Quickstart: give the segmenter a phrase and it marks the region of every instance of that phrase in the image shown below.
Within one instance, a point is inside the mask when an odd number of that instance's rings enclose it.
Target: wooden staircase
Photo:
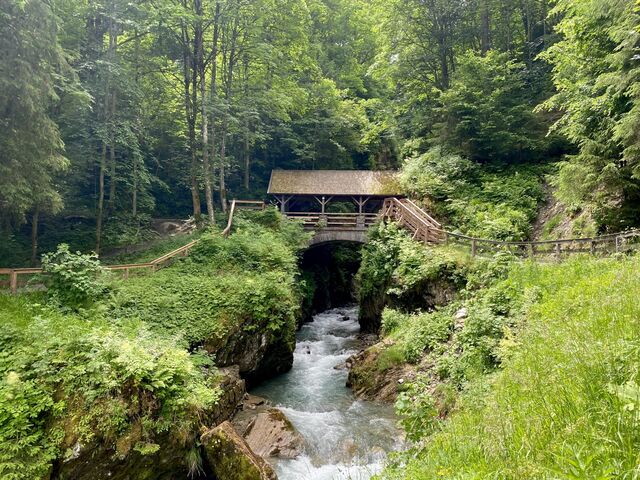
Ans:
[[[409,199],[387,198],[384,202],[382,210],[382,216],[383,220],[392,220],[408,230],[413,234],[413,239],[427,243],[443,243],[446,239],[446,232],[442,229],[442,225],[434,219],[422,209]]]

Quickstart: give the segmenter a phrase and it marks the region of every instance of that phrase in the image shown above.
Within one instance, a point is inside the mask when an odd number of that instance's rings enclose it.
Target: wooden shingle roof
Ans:
[[[341,170],[273,170],[271,176],[268,190],[268,194],[303,195],[354,196],[394,196],[402,193],[394,171]]]

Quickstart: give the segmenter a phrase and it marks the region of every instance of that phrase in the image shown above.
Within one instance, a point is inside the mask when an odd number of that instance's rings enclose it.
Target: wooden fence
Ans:
[[[169,265],[174,262],[176,258],[184,257],[188,255],[190,250],[197,244],[199,240],[193,240],[185,245],[174,250],[150,262],[104,266],[104,268],[111,271],[122,272],[123,278],[127,279],[132,271],[147,271],[154,272]],[[38,275],[43,273],[42,268],[0,268],[0,277],[8,277],[8,280],[0,281],[0,286],[8,286],[12,294],[16,294],[19,288],[28,284],[29,280]],[[232,227],[234,211],[240,208],[247,209],[264,209],[264,202],[240,200],[232,200],[231,205],[228,222],[223,234],[226,238]]]
[[[445,230],[441,225],[414,203],[407,199],[400,200],[395,198],[385,199],[381,215],[383,219],[389,219],[394,220],[413,234],[413,238],[428,243],[445,243],[462,245],[469,248],[473,256],[483,253],[494,253],[498,251],[508,251],[519,256],[530,256],[553,255],[560,256],[564,254],[585,253],[614,253],[640,247],[640,230],[631,230],[624,232],[593,237],[535,241],[503,241],[473,237]]]

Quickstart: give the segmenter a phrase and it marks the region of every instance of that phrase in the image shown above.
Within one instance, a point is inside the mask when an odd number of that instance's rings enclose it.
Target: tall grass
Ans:
[[[530,306],[514,342],[505,343],[503,350],[503,370],[491,377],[480,378],[469,386],[457,410],[438,432],[425,440],[423,447],[401,457],[382,474],[382,478],[397,479],[640,479],[640,275],[640,256],[621,260],[580,258],[555,265],[526,264],[515,267],[509,278],[531,298],[538,298]]]

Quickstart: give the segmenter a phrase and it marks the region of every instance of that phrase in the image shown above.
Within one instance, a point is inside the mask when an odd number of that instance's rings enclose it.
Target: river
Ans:
[[[255,389],[250,393],[264,397],[284,412],[305,439],[305,453],[294,460],[277,460],[274,464],[279,480],[327,480],[332,479],[365,480],[380,471],[387,453],[401,447],[401,435],[396,426],[397,421],[392,406],[357,400],[346,386],[347,370],[341,367],[348,357],[357,352],[362,345],[358,337],[357,307],[329,310],[314,316],[313,322],[305,324],[298,333],[293,366],[289,372],[269,381]]]

